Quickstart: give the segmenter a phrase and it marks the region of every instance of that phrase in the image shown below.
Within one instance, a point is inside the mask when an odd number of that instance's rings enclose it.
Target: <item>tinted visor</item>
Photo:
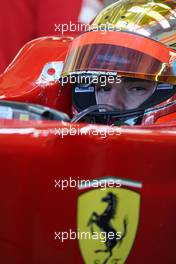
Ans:
[[[135,34],[115,31],[91,31],[83,34],[74,40],[67,58],[65,64],[62,75],[65,76],[73,73],[86,72],[94,72],[92,71],[101,72],[114,72],[123,76],[163,82],[168,83],[176,84],[176,52],[160,43],[156,41]]]

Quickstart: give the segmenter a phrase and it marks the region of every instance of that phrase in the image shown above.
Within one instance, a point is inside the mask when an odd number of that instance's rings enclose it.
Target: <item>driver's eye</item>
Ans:
[[[145,94],[148,90],[144,87],[136,86],[138,87],[132,87],[128,90],[132,93],[134,93],[140,95]]]
[[[99,91],[103,92],[107,92],[111,91],[112,87],[112,86],[108,84],[106,85],[105,86],[100,84],[101,85],[97,85],[97,91],[101,92]]]

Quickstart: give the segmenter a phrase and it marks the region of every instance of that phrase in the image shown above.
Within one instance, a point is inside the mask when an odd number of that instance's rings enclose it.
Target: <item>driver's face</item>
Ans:
[[[113,83],[106,85],[108,86],[103,86],[100,84],[96,85],[96,98],[97,104],[104,104],[111,105],[123,111],[123,110],[127,110],[134,109],[138,107],[153,94],[154,91],[156,86],[156,83],[152,81],[141,80],[139,79],[134,79],[132,80],[127,78],[123,78],[121,83]]]

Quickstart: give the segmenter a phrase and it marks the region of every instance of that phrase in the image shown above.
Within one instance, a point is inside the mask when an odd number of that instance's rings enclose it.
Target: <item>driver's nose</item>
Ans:
[[[115,87],[108,91],[97,91],[96,94],[96,98],[97,104],[105,104],[113,106],[119,110],[121,111],[126,110],[125,98],[124,98],[123,94],[119,88]]]

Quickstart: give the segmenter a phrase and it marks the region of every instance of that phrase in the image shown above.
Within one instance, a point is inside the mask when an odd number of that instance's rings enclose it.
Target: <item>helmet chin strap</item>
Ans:
[[[78,122],[79,121],[87,115],[91,113],[96,111],[97,110],[101,110],[116,111],[116,112],[119,111],[118,109],[113,106],[105,104],[100,104],[98,105],[94,105],[87,108],[83,110],[74,117],[72,118],[71,122],[74,123]]]
[[[94,119],[94,122],[92,123],[100,124],[116,126],[129,125],[134,125],[138,123],[140,118],[143,116],[144,112],[144,111],[137,112],[125,114],[120,114],[118,109],[110,105],[102,104],[104,105],[94,105],[87,108],[82,111],[75,116],[71,121],[73,123],[75,123],[81,120],[81,119],[85,119],[87,115],[89,116],[90,120],[89,121],[88,119],[88,124],[91,119],[92,121],[91,113],[95,113],[92,115]],[[95,112],[98,110],[106,110],[106,112]],[[106,116],[106,119],[103,118]],[[104,122],[101,121],[103,120]]]

